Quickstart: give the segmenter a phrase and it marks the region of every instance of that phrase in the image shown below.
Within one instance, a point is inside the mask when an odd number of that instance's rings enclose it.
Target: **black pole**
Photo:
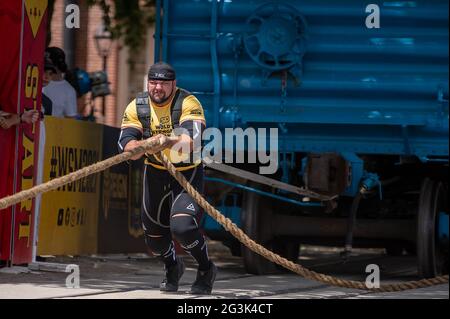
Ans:
[[[102,99],[102,112],[103,118],[105,117],[106,103],[106,96],[103,96]],[[107,57],[105,54],[103,57],[103,70],[107,75]]]

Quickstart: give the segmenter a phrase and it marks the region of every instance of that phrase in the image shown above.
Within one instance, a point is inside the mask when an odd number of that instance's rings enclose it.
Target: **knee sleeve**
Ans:
[[[147,245],[154,255],[163,257],[168,254],[170,254],[173,247],[171,238],[169,236],[155,237],[151,237],[147,234],[145,234],[145,241]]]
[[[204,237],[199,230],[197,223],[193,216],[177,216],[175,217],[171,217],[171,230],[173,235],[177,240],[185,251],[193,257],[197,261],[199,265],[199,269],[206,270],[210,268],[210,262],[207,250],[205,238]]]
[[[189,249],[188,245],[189,246],[198,244],[198,239],[200,234],[199,231],[198,226],[193,216],[181,216],[173,217],[172,215],[170,225],[172,234],[183,247]]]

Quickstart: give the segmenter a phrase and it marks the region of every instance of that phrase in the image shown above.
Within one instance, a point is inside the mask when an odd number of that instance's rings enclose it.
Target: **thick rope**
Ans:
[[[421,288],[448,283],[448,275],[433,278],[394,284],[380,285],[380,288],[368,288],[364,282],[345,280],[314,272],[300,265],[294,263],[274,253],[255,242],[250,238],[229,219],[224,216],[203,198],[174,166],[170,163],[165,155],[161,152],[161,158],[164,165],[168,171],[198,203],[205,211],[243,244],[251,250],[273,262],[282,266],[305,278],[321,282],[330,285],[340,287],[364,290],[369,290],[375,292],[393,292]],[[112,166],[131,159],[134,156],[145,152],[154,153],[161,151],[160,141],[155,139],[148,139],[144,144],[128,152],[125,152],[103,161],[83,168],[77,171],[10,196],[0,199],[0,210],[34,197],[95,173],[100,172]]]
[[[275,263],[298,274],[302,277],[338,287],[351,288],[365,290],[369,290],[375,292],[394,292],[427,287],[441,284],[448,283],[448,275],[433,278],[394,284],[390,284],[382,285],[378,288],[371,288],[367,287],[366,283],[357,281],[345,280],[312,271],[298,264],[292,262],[258,244],[249,237],[236,225],[229,219],[224,216],[216,209],[200,194],[195,189],[167,158],[162,152],[161,159],[165,167],[169,172],[206,212],[243,244],[254,252]]]
[[[45,193],[88,176],[105,170],[110,167],[123,162],[129,160],[136,155],[141,154],[147,151],[155,153],[154,149],[155,149],[160,145],[160,141],[156,139],[149,139],[142,145],[135,148],[129,152],[125,152],[116,156],[110,158],[106,160],[88,166],[64,176],[57,178],[45,183],[4,198],[0,200],[0,210],[1,210],[29,199],[36,197],[37,195]]]

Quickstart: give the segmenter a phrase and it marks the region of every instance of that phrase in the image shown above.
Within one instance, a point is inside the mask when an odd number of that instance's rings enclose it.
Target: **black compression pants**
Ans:
[[[174,245],[172,239],[175,238],[186,252],[195,258],[199,264],[199,269],[202,270],[208,269],[210,264],[205,240],[199,229],[198,225],[201,209],[195,201],[167,171],[155,168],[150,165],[146,165],[144,174],[143,189],[143,202],[141,215],[146,243],[154,255],[160,257],[168,267],[176,263],[176,259]],[[197,167],[181,172],[185,177],[199,193],[203,193],[204,181],[203,165],[198,165]]]

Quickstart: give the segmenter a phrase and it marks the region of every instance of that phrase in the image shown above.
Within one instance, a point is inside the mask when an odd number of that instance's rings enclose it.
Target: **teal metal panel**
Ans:
[[[366,28],[367,1],[348,0],[338,1],[313,0],[277,1],[235,0],[163,0],[162,5],[162,25],[160,37],[156,35],[158,50],[162,47],[162,57],[177,69],[179,85],[195,93],[202,103],[206,111],[208,126],[222,127],[229,126],[276,127],[281,124],[286,131],[281,136],[286,151],[319,152],[332,151],[377,154],[412,154],[421,157],[448,156],[448,1],[438,0],[416,1],[371,1],[380,7],[380,28]]]

